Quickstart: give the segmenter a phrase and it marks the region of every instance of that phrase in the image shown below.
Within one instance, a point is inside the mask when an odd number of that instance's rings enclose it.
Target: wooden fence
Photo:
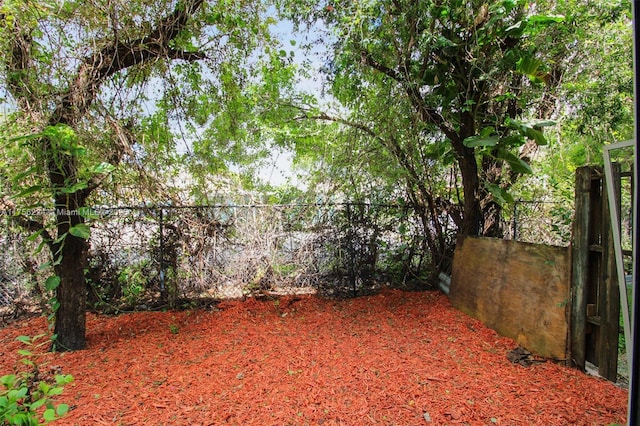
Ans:
[[[450,296],[455,307],[481,320],[504,336],[511,337],[524,347],[539,356],[561,360],[582,370],[590,363],[596,366],[601,376],[613,381],[618,380],[618,358],[621,339],[620,327],[621,319],[619,282],[613,243],[611,218],[604,174],[601,167],[582,167],[576,171],[576,195],[571,247],[567,248],[510,241],[467,237],[455,250]],[[624,205],[631,205],[631,172],[624,172],[620,164],[613,164],[614,204],[619,212],[624,211]],[[619,230],[626,220],[623,215],[615,225]],[[622,252],[629,257],[632,251],[628,248]]]

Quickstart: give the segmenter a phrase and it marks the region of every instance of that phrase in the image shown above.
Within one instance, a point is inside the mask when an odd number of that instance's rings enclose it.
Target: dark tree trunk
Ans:
[[[86,303],[87,299],[86,284],[84,272],[88,250],[88,244],[86,240],[71,233],[73,227],[84,223],[84,219],[80,214],[80,208],[85,207],[87,194],[80,191],[70,194],[60,191],[55,201],[57,232],[58,236],[66,235],[60,242],[53,244],[52,248],[56,274],[60,279],[60,284],[56,290],[57,306],[54,331],[56,338],[53,345],[54,350],[70,351],[86,348],[85,334],[86,330]],[[76,160],[72,157],[64,155],[55,163],[58,167],[54,169],[51,162],[50,178],[53,187],[64,188],[64,183],[70,181],[74,183],[78,181]],[[67,175],[67,179],[62,178]]]
[[[476,236],[481,234],[482,214],[479,197],[479,179],[477,162],[474,149],[464,148],[462,158],[459,159],[459,164],[462,180],[464,197],[462,226],[459,230],[458,235],[459,238],[470,235]]]
[[[56,315],[54,333],[57,337],[54,343],[54,350],[69,351],[82,349],[86,347],[85,333],[86,329],[86,318],[85,314],[87,297],[84,270],[87,253],[87,242],[83,239],[68,234],[61,251],[62,258],[60,263],[55,268],[55,272],[60,278],[60,284],[57,290],[57,298],[59,305]]]

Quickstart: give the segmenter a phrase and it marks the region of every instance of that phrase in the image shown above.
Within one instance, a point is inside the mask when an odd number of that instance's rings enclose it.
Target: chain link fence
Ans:
[[[9,217],[0,215],[0,320],[6,316],[19,317],[29,310],[35,296],[39,295],[42,287],[40,272],[40,266],[46,262],[45,257],[38,249],[38,245],[31,239],[26,238],[18,229],[12,226]]]
[[[260,295],[275,295],[319,292],[331,296],[345,296],[365,294],[389,283],[399,287],[425,285],[426,274],[423,270],[429,259],[420,224],[414,220],[408,207],[345,203],[339,204],[268,205],[164,206],[96,208],[91,212],[91,234],[86,274],[89,305],[101,311],[132,309],[148,309],[161,306],[176,307],[185,303]],[[30,238],[11,225],[9,215],[4,216],[7,224],[0,236],[0,302],[6,309],[17,301],[42,292],[38,273],[47,263],[46,248],[37,256],[33,255],[39,239]]]
[[[174,206],[150,206],[95,208],[92,212],[88,260],[85,273],[90,306],[101,311],[150,308],[162,306],[174,307],[186,303],[261,295],[275,295],[318,292],[331,296],[349,296],[365,294],[385,285],[408,288],[427,287],[429,273],[426,269],[430,259],[421,225],[407,206],[343,203],[337,204]],[[39,238],[30,237],[12,224],[10,215],[0,216],[3,225],[0,234],[0,315],[20,315],[28,304],[44,292],[42,280],[49,259],[46,247],[38,251]],[[529,242],[566,246],[570,240],[573,209],[558,203],[517,201],[511,211],[505,211],[505,238]],[[46,220],[41,211],[39,220]]]
[[[512,210],[504,210],[504,238],[538,244],[543,244],[568,247],[571,240],[574,211],[573,206],[558,202],[517,200],[513,205]]]

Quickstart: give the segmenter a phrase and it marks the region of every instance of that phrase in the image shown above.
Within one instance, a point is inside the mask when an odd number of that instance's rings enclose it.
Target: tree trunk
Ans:
[[[57,290],[57,298],[59,305],[56,315],[54,332],[57,337],[54,343],[54,350],[71,351],[86,348],[86,318],[85,314],[87,297],[84,270],[87,253],[87,244],[84,239],[69,235],[65,239],[61,252],[62,257],[61,261],[55,268],[55,272],[60,278],[60,284]]]
[[[479,181],[477,161],[474,151],[468,148],[464,148],[464,154],[459,161],[459,165],[462,178],[464,198],[463,211],[463,221],[458,233],[458,239],[462,238],[469,235],[476,236],[481,234],[482,212],[480,208],[479,193]]]
[[[84,272],[88,251],[88,242],[84,239],[70,233],[71,228],[84,223],[84,219],[80,214],[80,209],[86,205],[86,195],[80,191],[69,194],[60,191],[55,200],[57,232],[58,237],[66,236],[52,246],[54,263],[59,262],[55,265],[54,270],[60,281],[56,294],[58,304],[55,314],[55,322],[54,333],[56,337],[53,347],[55,350],[70,351],[86,348],[85,334],[86,330],[86,304],[87,300],[86,283]],[[70,156],[61,156],[56,163],[58,167],[54,169],[51,162],[50,178],[53,188],[63,188],[66,181],[67,185],[78,182],[76,160]],[[61,178],[66,175],[66,179]]]

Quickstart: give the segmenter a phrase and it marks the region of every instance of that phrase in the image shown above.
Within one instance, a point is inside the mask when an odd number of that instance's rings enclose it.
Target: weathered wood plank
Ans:
[[[611,233],[611,218],[608,208],[608,198],[607,191],[603,190],[603,203],[602,244],[605,249],[603,253],[604,264],[601,278],[602,282],[602,289],[598,303],[600,307],[602,320],[597,351],[597,359],[598,371],[600,375],[614,382],[617,381],[618,348],[620,313],[620,299],[616,261],[614,250],[613,237]],[[621,186],[620,179],[621,164],[612,164],[613,171],[612,175],[613,179],[617,208],[620,209]]]
[[[584,370],[586,357],[586,316],[587,292],[589,248],[590,243],[589,238],[591,176],[592,172],[590,167],[581,167],[576,171],[575,192],[575,207],[571,253],[572,265],[571,302],[570,327],[570,355],[572,363],[579,369]]]
[[[502,335],[512,338],[531,352],[544,357],[564,360],[567,356],[568,317],[567,313],[569,298],[570,271],[569,250],[565,248],[493,239],[468,237],[457,247],[454,259],[450,298],[454,307],[478,319]]]

